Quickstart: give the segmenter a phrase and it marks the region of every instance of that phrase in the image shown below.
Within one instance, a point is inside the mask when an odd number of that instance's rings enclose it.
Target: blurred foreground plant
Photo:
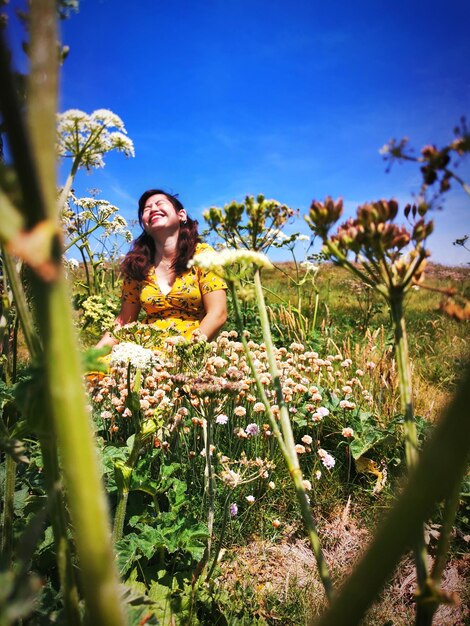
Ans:
[[[405,297],[412,285],[417,283],[422,276],[428,252],[425,246],[427,238],[433,230],[433,224],[420,217],[414,224],[411,232],[402,226],[393,223],[398,213],[398,204],[393,200],[368,203],[358,207],[356,219],[351,218],[339,226],[335,234],[330,235],[330,231],[342,215],[343,207],[342,201],[329,197],[323,202],[313,201],[309,213],[305,218],[315,235],[320,236],[323,242],[323,253],[334,263],[346,268],[384,297],[390,309],[393,323],[401,405],[401,410],[404,417],[406,458],[409,471],[413,473],[418,463],[419,447],[413,404],[412,380],[405,323],[404,306]],[[423,526],[420,533],[415,535],[414,549],[418,583],[416,625],[431,624],[442,595],[438,588],[442,567],[436,567],[431,574],[428,568]],[[449,521],[454,517],[457,504],[453,496],[446,501],[445,522],[442,531],[444,535],[449,532]],[[447,540],[443,538],[440,545],[443,550],[447,545]],[[411,207],[405,208],[405,215],[409,215]]]
[[[56,101],[57,83],[56,2],[50,0],[31,4],[30,25],[31,42],[30,47],[31,70],[28,80],[28,130],[20,112],[8,60],[8,53],[2,38],[0,48],[0,69],[2,88],[0,99],[13,165],[3,169],[1,180],[2,192],[2,239],[8,252],[22,259],[33,270],[31,280],[37,324],[42,346],[39,362],[42,368],[44,383],[44,402],[41,408],[45,427],[55,444],[50,462],[55,465],[61,456],[56,475],[47,470],[50,478],[63,475],[73,527],[87,614],[91,622],[112,626],[123,624],[113,552],[111,547],[107,509],[97,464],[95,448],[81,378],[81,370],[69,301],[69,294],[62,267],[62,239],[57,216],[57,198],[55,174]],[[69,617],[72,624],[79,624],[82,616],[77,611]],[[70,580],[66,579],[62,592],[65,599],[70,592]]]

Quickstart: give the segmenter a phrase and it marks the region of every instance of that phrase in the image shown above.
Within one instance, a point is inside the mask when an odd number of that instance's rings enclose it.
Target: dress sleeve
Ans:
[[[204,271],[200,270],[199,282],[200,288],[203,295],[213,291],[227,289],[227,285],[225,281],[220,277],[210,271]]]
[[[140,289],[141,283],[134,279],[128,277],[124,277],[123,281],[121,298],[122,302],[125,302],[133,304],[138,304],[140,301]]]
[[[225,290],[228,288],[226,282],[220,277],[211,271],[199,269],[198,272],[198,276],[201,293],[204,295],[213,291],[221,290]],[[200,252],[204,250],[212,250],[212,247],[207,244],[198,244],[196,251],[196,253]]]

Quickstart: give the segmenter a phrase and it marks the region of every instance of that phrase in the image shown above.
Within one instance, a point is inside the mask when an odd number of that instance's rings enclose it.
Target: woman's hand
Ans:
[[[121,310],[115,321],[115,327],[121,327],[137,320],[141,307],[140,303],[135,303],[123,302],[121,305]],[[95,347],[100,348],[106,346],[113,346],[119,343],[110,331],[106,331]]]

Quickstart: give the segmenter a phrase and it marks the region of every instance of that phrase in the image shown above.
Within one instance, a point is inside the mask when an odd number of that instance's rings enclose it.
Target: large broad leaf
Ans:
[[[350,450],[354,460],[358,459],[370,450],[380,444],[393,435],[396,431],[397,421],[393,420],[385,427],[381,426],[377,421],[373,414],[366,412],[359,413],[359,422],[356,426],[355,431],[355,437],[350,444]]]

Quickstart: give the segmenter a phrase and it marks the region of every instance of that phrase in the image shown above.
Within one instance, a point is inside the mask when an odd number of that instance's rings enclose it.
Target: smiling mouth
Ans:
[[[166,217],[166,214],[164,213],[160,213],[161,212],[157,213],[152,213],[150,217],[150,223],[154,221],[156,219],[163,218],[161,217]]]

